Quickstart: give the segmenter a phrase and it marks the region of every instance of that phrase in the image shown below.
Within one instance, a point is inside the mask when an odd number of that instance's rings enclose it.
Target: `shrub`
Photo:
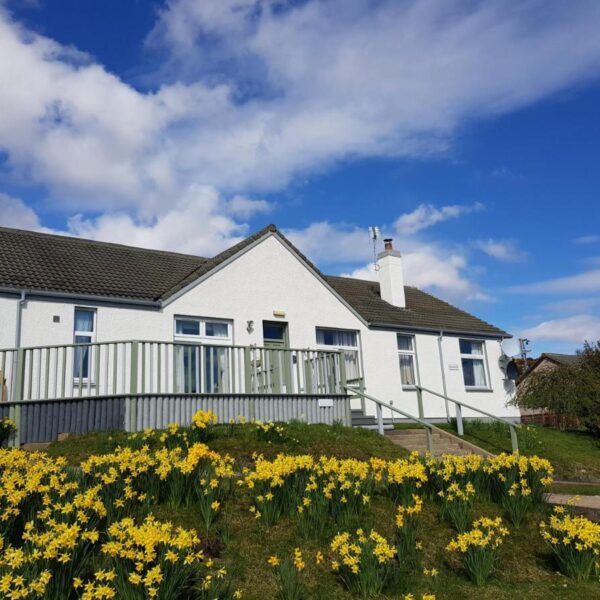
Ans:
[[[392,546],[376,531],[371,531],[367,536],[360,528],[353,537],[348,533],[338,534],[331,543],[331,550],[334,557],[332,564],[332,570],[337,573],[341,580],[349,590],[363,598],[369,598],[374,597],[381,593],[388,581],[393,567],[392,562],[396,554],[396,549]]]
[[[531,373],[519,388],[514,402],[521,407],[546,410],[558,416],[561,422],[561,428],[565,428],[563,424],[575,417],[594,435],[600,435],[600,375],[600,340],[592,344],[585,342],[583,349],[578,352],[578,360],[572,364],[560,365],[555,368]]]
[[[269,565],[275,569],[278,577],[278,582],[279,592],[278,596],[280,600],[302,600],[305,596],[304,587],[301,580],[301,574],[305,568],[305,564],[301,550],[295,547],[293,557],[287,557],[281,561],[277,556],[271,556],[268,560]]]
[[[0,446],[2,446],[9,440],[12,433],[16,430],[16,426],[15,422],[5,416],[4,418],[0,419]]]
[[[148,516],[141,525],[137,525],[133,519],[128,517],[111,525],[108,530],[108,540],[102,545],[102,552],[109,558],[114,576],[111,582],[120,600],[135,600],[155,597],[175,600],[182,597],[190,587],[195,576],[201,569],[204,556],[198,536],[194,530],[188,530],[158,521],[153,516]]]
[[[396,524],[397,530],[396,539],[397,557],[400,568],[409,570],[414,569],[419,565],[419,544],[417,540],[418,516],[422,512],[423,501],[419,496],[413,495],[413,504],[409,506],[398,506],[396,514]]]
[[[508,530],[502,526],[502,521],[499,517],[495,519],[484,518],[474,521],[472,530],[460,534],[448,544],[447,549],[452,552],[460,552],[463,558],[463,562],[469,576],[476,585],[481,586],[485,583],[497,565],[499,558],[499,549],[504,537],[508,534]]]
[[[517,453],[509,454],[504,453],[487,460],[484,470],[490,479],[490,484],[495,498],[505,509],[511,521],[515,526],[519,527],[526,513],[534,506],[541,506],[544,493],[552,482],[553,469],[549,461],[536,456],[526,457]]]
[[[279,443],[285,441],[285,428],[283,425],[272,422],[263,422],[258,420],[253,422],[257,439],[269,443]]]
[[[462,487],[457,483],[453,481],[445,490],[441,490],[438,494],[441,499],[441,510],[442,516],[452,524],[456,528],[458,532],[462,532],[466,530],[470,523],[473,503],[475,496],[475,488],[472,483],[468,482]]]
[[[206,411],[198,410],[192,417],[192,422],[189,434],[190,443],[197,442],[205,442],[212,438],[214,426],[217,422],[217,416],[211,411]]]
[[[584,580],[596,575],[600,575],[600,524],[597,524],[582,516],[573,516],[566,513],[564,507],[556,507],[548,523],[540,522],[541,534],[554,553],[562,573],[576,580]]]

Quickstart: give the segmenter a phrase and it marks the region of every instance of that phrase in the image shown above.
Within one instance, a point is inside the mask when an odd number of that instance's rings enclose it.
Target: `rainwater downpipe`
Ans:
[[[14,347],[18,350],[21,346],[22,313],[22,310],[26,300],[26,290],[21,290],[19,299],[17,304]],[[18,352],[14,351],[12,374],[13,372],[13,381],[17,368]],[[12,390],[13,401],[20,400],[16,397],[17,387],[13,383]]]
[[[18,349],[21,345],[21,334],[22,314],[22,310],[26,300],[26,290],[21,290],[20,298],[17,304],[16,322],[15,333],[15,338],[14,347]]]
[[[447,388],[443,355],[442,345],[443,337],[443,330],[440,330],[440,333],[438,337],[438,347],[440,363],[442,379],[444,399],[447,417],[447,422],[450,422],[450,414],[448,401],[447,396]]]

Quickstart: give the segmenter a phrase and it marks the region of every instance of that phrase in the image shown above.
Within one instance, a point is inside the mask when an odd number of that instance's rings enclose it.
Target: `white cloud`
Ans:
[[[520,262],[526,259],[527,254],[518,247],[518,243],[513,240],[495,240],[491,238],[475,241],[474,243],[475,247],[491,257],[504,262]]]
[[[485,207],[480,203],[476,203],[471,205],[449,205],[438,208],[430,204],[421,204],[411,212],[402,215],[395,221],[395,228],[398,233],[403,234],[413,234],[425,229],[429,228],[438,223],[449,219],[456,218],[464,214],[482,210]]]
[[[427,241],[415,235],[403,237],[401,244],[396,247],[402,252],[405,281],[409,285],[431,290],[453,300],[489,300],[488,297],[470,277],[470,271],[465,254],[458,248]],[[283,231],[291,241],[311,259],[335,269],[335,265],[348,265],[354,263],[363,263],[360,267],[343,271],[343,275],[364,279],[378,280],[373,267],[373,250],[367,229],[327,222],[318,222],[300,230],[289,230]],[[382,238],[387,237],[391,227],[384,225]]]
[[[600,58],[600,40],[596,33],[600,19],[598,2],[581,2],[575,7],[557,2],[544,7],[544,19],[540,19],[538,3],[449,1],[444,3],[353,0],[338,0],[285,3],[274,1],[171,0],[161,12],[149,44],[171,53],[165,69],[170,82],[151,92],[140,92],[82,54],[22,28],[0,10],[0,98],[3,116],[0,126],[0,146],[7,154],[11,168],[26,179],[49,187],[60,202],[75,210],[127,209],[147,216],[159,212],[166,200],[195,184],[211,185],[228,192],[250,193],[259,188],[277,188],[299,173],[320,170],[341,159],[371,156],[424,156],[448,148],[454,131],[468,120],[510,111],[597,75]]]
[[[557,294],[568,294],[600,292],[600,269],[594,269],[574,275],[563,277],[521,285],[513,286],[509,291],[520,293]]]
[[[590,235],[586,235],[573,239],[574,243],[582,245],[594,244],[600,242],[600,235],[592,234]]]
[[[449,149],[455,132],[466,122],[520,108],[565,88],[597,76],[600,65],[600,3],[546,3],[542,20],[537,2],[398,1],[338,0],[283,3],[278,0],[170,0],[162,11],[148,44],[171,52],[161,75],[169,74],[153,91],[139,91],[81,52],[26,29],[0,7],[0,149],[13,180],[39,185],[50,193],[44,210],[79,215],[68,223],[72,234],[210,255],[246,233],[245,221],[272,208],[265,200],[254,199],[260,189],[277,189],[304,172],[322,172],[336,161],[374,156],[421,157]],[[463,250],[419,240],[417,232],[479,207],[456,204],[438,208],[426,204],[398,220],[409,282],[466,297],[480,297]],[[366,232],[352,225],[316,223],[289,236],[315,260],[366,263],[371,253]],[[16,221],[39,229],[37,217],[13,202],[19,209]]]
[[[225,202],[214,188],[197,186],[189,189],[177,203],[159,217],[146,221],[133,219],[129,214],[122,212],[107,212],[96,218],[86,218],[80,215],[69,219],[69,233],[82,237],[151,248],[159,248],[210,257],[238,241],[248,233],[244,226],[225,216],[223,206]]]
[[[594,341],[600,339],[600,318],[589,314],[582,314],[568,317],[545,321],[531,328],[527,329],[522,332],[522,336],[529,338],[534,342],[542,341],[559,342],[569,342],[582,345],[584,341]]]
[[[0,226],[45,232],[51,232],[49,228],[43,227],[36,212],[24,203],[21,199],[13,197],[7,194],[0,192]]]
[[[227,212],[233,216],[243,219],[248,219],[256,215],[270,213],[274,208],[273,204],[265,200],[254,200],[241,195],[235,195],[227,204]]]
[[[289,229],[283,231],[289,240],[314,261],[330,264],[351,263],[368,260],[372,253],[372,248],[367,228],[362,228],[340,224],[334,224],[324,221],[312,223],[304,229]]]
[[[553,302],[546,304],[545,307],[548,311],[559,313],[578,313],[587,312],[596,307],[600,307],[600,298],[596,297],[592,297],[590,298],[575,298]]]

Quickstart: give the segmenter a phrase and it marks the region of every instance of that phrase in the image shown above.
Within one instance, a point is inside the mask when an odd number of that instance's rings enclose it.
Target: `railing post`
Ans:
[[[422,391],[421,387],[417,386],[417,392],[418,410],[418,414],[421,419],[425,418],[424,417],[424,411],[423,404]]]
[[[9,417],[15,424],[15,429],[12,433],[8,441],[8,446],[11,447],[19,448],[20,446],[21,412],[21,406],[18,404],[14,404],[9,407]]]
[[[430,427],[426,427],[427,443],[429,453],[433,456],[434,456],[434,448],[433,439],[432,428]]]
[[[137,400],[136,396],[138,391],[138,342],[134,341],[131,343],[130,366],[130,388],[129,409],[130,431],[135,432],[137,428]]]
[[[345,355],[343,351],[340,351],[339,355],[339,381],[337,384],[337,391],[344,394],[347,383],[347,379],[345,359]]]
[[[252,376],[251,351],[251,347],[247,346],[243,348],[244,356],[244,393],[251,393],[252,383]]]
[[[516,429],[514,426],[509,424],[509,427],[511,436],[511,440],[512,448],[513,452],[518,452],[519,448],[518,447],[518,440],[517,436]]]
[[[377,419],[378,427],[378,431],[380,435],[384,435],[384,432],[383,417],[381,404],[377,403],[376,404]]]
[[[13,402],[19,402],[23,400],[24,388],[24,381],[26,357],[25,348],[17,348],[14,366],[13,387]]]
[[[458,403],[455,404],[456,410],[457,432],[460,437],[464,436],[464,432],[462,416],[462,406]]]

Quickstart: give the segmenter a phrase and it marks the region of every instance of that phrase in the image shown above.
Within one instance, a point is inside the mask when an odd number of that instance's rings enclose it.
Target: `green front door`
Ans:
[[[263,343],[265,348],[263,360],[264,387],[273,393],[282,393],[291,392],[291,353],[289,350],[288,327],[286,322],[279,322],[263,321]]]

